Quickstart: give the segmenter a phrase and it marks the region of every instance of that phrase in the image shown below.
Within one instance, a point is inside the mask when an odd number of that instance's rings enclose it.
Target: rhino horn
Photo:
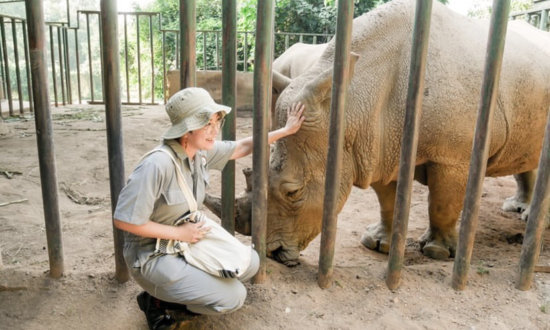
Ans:
[[[244,235],[251,235],[251,200],[252,192],[251,179],[252,169],[249,168],[242,169],[246,179],[246,190],[239,195],[235,200],[235,230]],[[204,201],[204,205],[216,215],[221,218],[222,203],[221,198],[206,194]]]
[[[291,79],[274,70],[273,69],[273,74],[272,78],[273,82],[273,88],[277,94],[281,94],[286,87],[291,83]]]
[[[204,201],[204,205],[217,216],[221,218],[221,198],[213,196],[207,193],[206,193]]]

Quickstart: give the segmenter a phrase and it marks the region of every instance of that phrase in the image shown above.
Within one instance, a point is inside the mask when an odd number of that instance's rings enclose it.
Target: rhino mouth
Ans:
[[[297,248],[287,247],[282,241],[279,241],[268,244],[267,256],[272,259],[289,267],[294,267],[300,264],[298,261],[299,255],[299,251]]]

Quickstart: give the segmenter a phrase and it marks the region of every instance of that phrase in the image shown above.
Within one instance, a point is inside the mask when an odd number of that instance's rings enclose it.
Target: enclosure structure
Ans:
[[[485,73],[481,96],[478,121],[468,184],[467,200],[464,207],[458,255],[455,261],[453,283],[454,289],[463,289],[472,250],[472,242],[475,231],[481,186],[487,160],[487,143],[492,110],[494,106],[509,7],[509,1],[499,1],[495,0]],[[273,28],[271,19],[273,15],[273,2],[265,1],[258,8],[257,33],[256,51],[254,140],[255,139],[253,180],[254,184],[253,240],[262,257],[262,268],[255,281],[262,282],[265,278],[265,233],[267,186],[267,113],[270,103],[271,68]],[[350,9],[353,13],[353,0],[340,0],[339,5],[339,17],[336,41],[339,51],[336,56],[334,65],[335,71],[331,115],[331,128],[326,188],[319,284],[323,287],[330,286],[336,219],[335,208],[339,171],[341,165],[342,131],[342,115],[345,104],[351,32]],[[387,285],[391,288],[398,286],[399,271],[402,267],[402,246],[406,227],[407,209],[410,205],[410,184],[414,167],[415,141],[421,98],[422,77],[425,65],[426,39],[429,28],[431,0],[418,0],[413,50],[407,107],[407,117],[404,136],[409,137],[408,148],[403,149],[398,186],[402,185],[404,199],[399,201],[396,214],[401,214],[394,229],[390,258],[390,274]],[[122,145],[120,133],[120,106],[121,102],[117,50],[116,31],[117,27],[116,8],[104,0],[102,4],[102,52],[101,61],[103,70],[102,83],[105,87],[105,101],[108,115],[109,143]],[[532,215],[527,226],[526,243],[522,252],[521,273],[517,288],[524,289],[528,288],[540,248],[545,212],[540,212],[547,209],[547,188],[548,184],[547,159],[549,143],[547,130],[532,207]],[[70,70],[64,70],[69,61],[62,59],[69,56],[60,49],[69,28],[62,24],[57,28],[62,97],[71,103],[72,93],[64,94],[70,89]],[[195,60],[191,54],[195,48],[183,46],[180,58],[190,66],[181,72],[183,86],[192,86]],[[230,103],[234,90],[233,76],[236,69],[236,60],[223,66],[229,70],[224,77],[224,96]],[[123,177],[123,163],[118,162],[111,171],[111,195],[118,195]],[[232,29],[223,42],[225,51],[234,54],[230,46],[235,44],[236,30]],[[43,99],[48,94],[40,84],[34,83],[34,100]],[[234,198],[234,172],[226,175],[228,186],[223,188],[230,190],[233,180],[233,197],[226,198],[223,204],[232,203]],[[28,24],[39,31],[40,42],[44,43],[44,27],[37,18]],[[122,148],[110,148],[110,164],[117,162],[117,157],[122,157]],[[192,7],[187,1],[181,0],[182,16],[189,20],[194,17],[184,10]],[[231,207],[227,207],[223,222],[231,231]],[[44,71],[45,61],[31,57],[32,66]],[[229,12],[234,12],[235,2],[223,1]],[[47,121],[49,103],[40,108]],[[115,229],[115,250],[122,247]],[[41,167],[41,171],[55,174],[55,168]],[[193,23],[185,34],[194,39]],[[124,270],[119,271],[117,266],[117,278],[124,281]],[[234,26],[233,16],[228,16],[226,25]],[[49,25],[51,41],[55,25]],[[41,120],[37,113],[37,130]],[[4,53],[6,48],[4,37],[2,43]],[[117,250],[117,265],[121,259]],[[188,46],[195,42],[179,43]],[[32,49],[35,39],[30,39]],[[154,103],[154,78],[152,97]],[[41,74],[33,74],[33,80]],[[93,101],[93,87],[90,91]],[[114,94],[108,94],[114,88]],[[235,118],[231,118],[233,127]],[[230,131],[223,134],[231,135]]]

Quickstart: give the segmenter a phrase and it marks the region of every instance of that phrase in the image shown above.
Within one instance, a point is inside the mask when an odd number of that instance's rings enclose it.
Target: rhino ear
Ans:
[[[307,85],[307,89],[316,100],[317,102],[321,102],[326,99],[331,97],[331,92],[333,84],[333,67],[331,64],[331,67],[323,72]],[[348,79],[351,81],[354,73],[355,65],[360,56],[357,53],[351,52],[350,61],[349,72]]]
[[[273,77],[272,75],[274,93],[279,94],[281,94],[286,87],[291,83],[291,79],[285,76],[274,70],[273,71]]]

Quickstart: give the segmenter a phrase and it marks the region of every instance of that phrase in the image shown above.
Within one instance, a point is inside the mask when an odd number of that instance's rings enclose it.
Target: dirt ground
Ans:
[[[328,289],[320,289],[317,284],[320,236],[301,254],[299,266],[290,269],[269,259],[267,264],[268,280],[260,285],[247,284],[249,294],[244,307],[235,313],[217,317],[203,317],[194,324],[199,329],[550,329],[550,273],[536,273],[532,289],[525,292],[514,289],[514,283],[525,225],[518,215],[501,211],[502,200],[515,193],[515,183],[511,177],[485,180],[481,211],[467,290],[457,293],[450,287],[453,260],[437,261],[426,258],[419,251],[417,241],[427,226],[427,188],[415,184],[411,210],[402,286],[394,292],[387,289],[384,280],[388,257],[366,249],[359,242],[366,225],[379,221],[379,210],[373,190],[354,189],[339,219],[333,285]],[[3,262],[0,268],[0,329],[147,329],[146,322],[134,299],[140,289],[132,280],[120,286],[114,278],[114,260],[105,126],[103,108],[85,105],[52,108],[60,208],[65,258],[65,275],[59,279],[50,279],[34,124],[33,119],[10,119],[7,123],[10,133],[0,136],[0,169],[15,173],[11,179],[4,175],[0,176],[0,204],[21,200],[25,201],[0,207],[0,246]],[[126,175],[130,173],[141,155],[158,144],[160,135],[169,125],[162,106],[150,107],[123,107],[124,144]],[[251,114],[242,112],[238,119],[238,137],[250,136],[252,131]],[[550,238],[547,230],[539,265],[550,266]],[[239,169],[251,165],[251,157],[238,161],[237,193],[246,186]],[[220,172],[212,172],[210,193],[220,194]]]

